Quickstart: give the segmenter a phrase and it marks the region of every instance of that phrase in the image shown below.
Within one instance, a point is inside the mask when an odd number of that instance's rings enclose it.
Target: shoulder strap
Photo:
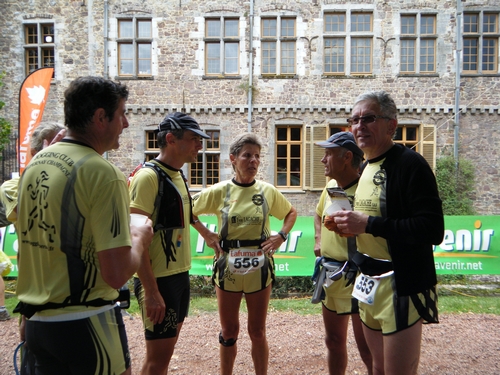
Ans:
[[[142,163],[142,167],[149,168],[153,169],[157,175],[158,181],[158,190],[157,195],[155,199],[153,212],[150,217],[153,217],[154,213],[159,210],[162,200],[164,193],[164,187],[165,179],[167,178],[171,180],[170,176],[161,169],[157,164],[152,161]],[[156,223],[152,226],[155,227]]]
[[[170,175],[163,170],[154,159],[150,161],[143,163],[143,166],[151,168],[155,171],[158,177],[158,194],[155,200],[155,210],[159,211],[165,191],[165,183],[170,184],[177,192],[177,194],[181,194],[180,193],[177,188],[174,184]],[[192,200],[187,183],[187,180],[184,175],[181,169],[179,171],[184,182],[189,199],[190,205],[190,216],[189,221],[191,224],[194,223],[194,218],[192,212]],[[156,222],[154,226],[156,228]]]

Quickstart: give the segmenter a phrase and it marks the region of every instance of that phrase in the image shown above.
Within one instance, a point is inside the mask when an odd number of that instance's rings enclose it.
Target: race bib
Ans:
[[[381,278],[389,276],[393,274],[393,271],[391,271],[382,275],[373,277],[365,275],[361,273],[357,276],[353,289],[352,296],[359,301],[370,305],[374,305],[376,291],[380,283]]]
[[[371,305],[373,305],[375,298],[375,293],[377,288],[379,284],[379,280],[369,276],[363,274],[359,274],[356,279],[355,284],[353,288],[352,296],[361,302]]]
[[[259,269],[264,265],[265,259],[265,255],[263,249],[255,249],[239,248],[229,250],[228,257],[228,263],[230,272],[237,274],[243,275],[254,272]]]

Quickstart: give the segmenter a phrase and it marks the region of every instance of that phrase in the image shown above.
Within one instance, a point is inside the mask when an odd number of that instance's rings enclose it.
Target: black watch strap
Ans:
[[[285,241],[287,240],[288,234],[282,231],[279,231],[278,233],[283,239]]]

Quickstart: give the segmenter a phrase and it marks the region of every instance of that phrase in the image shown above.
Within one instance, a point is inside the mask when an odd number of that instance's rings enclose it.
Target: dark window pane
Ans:
[[[300,186],[300,173],[291,173],[290,178],[290,185],[293,186]]]
[[[286,186],[287,184],[287,177],[286,173],[278,173],[277,176],[277,185],[280,186]]]
[[[277,156],[280,157],[287,157],[287,146],[285,145],[278,145],[277,148]]]
[[[300,158],[301,156],[301,146],[299,145],[291,145],[290,148],[291,150],[290,155],[291,157]]]
[[[295,141],[300,141],[301,139],[301,128],[290,128],[291,136],[290,140]]]
[[[402,128],[400,127],[399,126],[396,130],[394,138],[394,140],[402,140]]]
[[[410,141],[411,140],[417,140],[417,128],[413,127],[408,127],[406,130],[406,140]]]
[[[286,171],[287,167],[287,160],[285,159],[278,159],[277,162],[278,172],[282,171]]]
[[[286,141],[287,139],[287,128],[277,128],[277,140],[280,141]]]
[[[300,159],[291,159],[290,162],[291,167],[291,171],[300,172],[301,163]],[[299,174],[300,176],[300,173]]]

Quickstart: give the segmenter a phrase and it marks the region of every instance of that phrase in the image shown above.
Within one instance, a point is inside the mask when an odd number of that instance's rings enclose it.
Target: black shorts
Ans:
[[[120,374],[130,367],[130,359],[125,328],[120,308],[116,307],[99,314],[83,319],[59,322],[27,321],[26,326],[26,338],[27,344],[36,358],[37,374],[42,375],[57,375]]]
[[[145,336],[146,340],[151,340],[167,338],[172,338],[177,336],[177,325],[183,322],[185,318],[188,314],[190,297],[190,283],[188,271],[170,276],[162,277],[156,279],[159,291],[163,298],[166,306],[166,312],[164,320],[161,323],[153,325],[147,317],[144,303],[144,290],[140,281],[138,278],[134,278],[134,290],[141,310],[145,331]]]

